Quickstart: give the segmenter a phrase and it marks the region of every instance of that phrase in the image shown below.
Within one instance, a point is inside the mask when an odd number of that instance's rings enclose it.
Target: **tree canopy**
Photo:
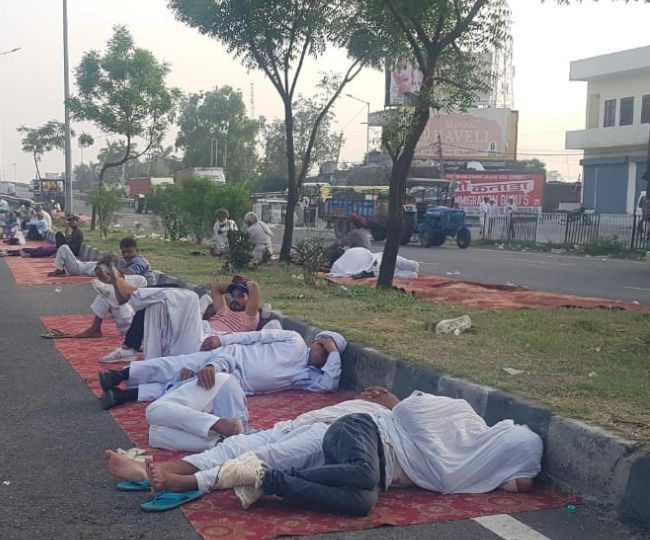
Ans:
[[[256,142],[261,123],[248,117],[241,92],[228,86],[205,92],[188,94],[181,101],[178,122],[179,131],[176,140],[176,147],[183,150],[183,164],[188,167],[224,166],[227,180],[238,182],[255,180],[257,165]]]
[[[34,162],[37,178],[41,178],[40,170],[38,164],[41,160],[44,154],[55,149],[63,150],[65,142],[65,128],[63,123],[55,120],[51,120],[36,128],[31,128],[24,126],[17,128],[18,132],[24,134],[21,141],[23,152],[32,154]]]
[[[99,174],[102,182],[106,169],[117,167],[130,160],[136,159],[158,145],[174,116],[176,102],[180,92],[166,86],[165,79],[169,71],[168,65],[157,60],[152,53],[135,45],[132,35],[125,26],[115,26],[103,54],[92,50],[84,54],[75,74],[78,95],[69,100],[74,119],[91,121],[105,133],[123,137],[123,155],[113,161],[104,162]],[[136,152],[134,142],[138,138],[145,140],[141,150]]]

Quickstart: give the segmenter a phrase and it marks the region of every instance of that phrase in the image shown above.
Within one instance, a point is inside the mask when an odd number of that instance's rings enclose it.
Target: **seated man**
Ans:
[[[328,249],[325,255],[331,266],[340,256],[344,254],[346,246],[350,248],[360,247],[370,251],[372,247],[371,242],[371,236],[368,227],[367,221],[364,217],[356,215],[352,215],[350,219],[351,228],[349,232],[334,242]]]
[[[37,210],[35,216],[27,222],[27,226],[28,230],[26,239],[40,241],[45,240],[46,233],[50,230],[51,224],[51,217],[49,224],[45,217],[45,212],[42,210]]]
[[[161,396],[167,387],[185,377],[197,376],[197,385],[210,390],[215,384],[215,374],[220,373],[232,374],[246,395],[275,392],[293,389],[303,389],[318,392],[330,392],[338,388],[341,371],[341,355],[347,344],[342,336],[334,332],[321,332],[308,347],[298,332],[283,330],[263,330],[255,332],[234,333],[210,337],[204,342],[203,351],[192,354],[158,358],[135,362],[120,371],[100,372],[99,378],[103,391],[102,404],[105,409],[131,401],[151,401]],[[117,387],[123,380],[130,389],[124,390]]]
[[[235,488],[235,493],[245,509],[266,494],[274,494],[294,504],[311,509],[365,516],[372,511],[380,489],[396,486],[416,485],[424,489],[445,493],[483,493],[498,489],[510,491],[528,491],[540,470],[543,447],[541,438],[525,426],[515,425],[512,420],[504,420],[489,428],[466,401],[416,391],[401,402],[386,389],[372,388],[363,392],[361,398],[304,414],[292,421],[279,422],[272,429],[252,434],[232,436],[210,450],[174,461],[155,463],[149,458],[145,465],[110,451],[106,452],[108,472],[114,477],[135,481],[150,480],[154,490],[185,491]]]
[[[134,317],[135,312],[130,304],[119,302],[112,285],[114,280],[112,274],[102,271],[101,264],[94,270],[99,281],[93,281],[92,286],[98,294],[91,306],[94,317],[93,321],[88,328],[73,336],[77,338],[98,338],[102,337],[101,327],[104,319],[111,315],[115,321],[121,334],[126,335]],[[156,278],[147,259],[139,254],[136,240],[130,237],[126,237],[121,240],[119,245],[122,257],[117,260],[115,265],[120,278],[126,281],[134,290],[145,287],[151,287],[156,285]],[[111,261],[102,259],[99,263]]]
[[[226,332],[243,332],[255,330],[259,323],[259,309],[261,298],[259,284],[245,277],[235,275],[231,283],[214,283],[211,288],[211,296],[204,296],[200,302],[197,295],[190,291],[177,289],[147,290],[134,295],[135,289],[118,278],[114,279],[114,286],[121,300],[130,301],[136,312],[123,344],[100,361],[108,363],[134,360],[139,350],[145,342],[145,358],[192,353],[198,351],[206,337]],[[201,309],[203,303],[208,303],[207,309]],[[226,302],[226,294],[230,294],[230,302]],[[203,322],[202,317],[209,319]]]

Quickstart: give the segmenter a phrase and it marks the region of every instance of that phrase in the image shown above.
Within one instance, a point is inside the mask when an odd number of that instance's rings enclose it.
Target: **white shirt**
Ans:
[[[341,360],[338,352],[330,353],[324,366],[320,369],[308,365],[309,349],[301,336],[297,332],[284,330],[261,330],[263,331],[233,333],[220,336],[222,346],[214,350],[214,357],[205,365],[213,365],[218,370],[227,372],[236,377],[247,395],[282,391],[292,389],[301,389],[318,392],[328,392],[337,390],[341,374]]]
[[[43,220],[46,222],[47,226],[46,231],[48,231],[52,229],[52,218],[50,214],[44,210],[42,211],[43,215]]]

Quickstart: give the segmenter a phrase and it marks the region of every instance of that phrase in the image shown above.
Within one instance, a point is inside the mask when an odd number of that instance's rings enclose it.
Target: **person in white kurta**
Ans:
[[[128,367],[120,371],[110,371],[99,373],[100,383],[103,389],[102,404],[105,409],[131,401],[153,401],[182,380],[196,375],[201,386],[209,390],[214,386],[220,373],[231,374],[246,395],[275,392],[293,389],[300,389],[317,392],[329,392],[338,389],[341,372],[341,354],[347,344],[342,336],[334,332],[320,332],[309,347],[297,332],[284,330],[264,330],[255,332],[234,333],[212,337],[215,349],[191,354],[165,357],[130,363]],[[116,387],[124,380],[130,390],[122,390]],[[173,406],[174,399],[164,400],[165,406]],[[199,409],[204,410],[206,406],[205,402]]]
[[[416,391],[401,402],[387,391],[393,401],[378,398],[376,403],[360,400],[353,400],[305,414],[292,421],[279,422],[271,429],[253,434],[231,437],[210,450],[157,466],[166,485],[153,487],[178,491],[193,489],[205,490],[232,487],[225,478],[220,480],[221,469],[228,461],[251,452],[269,468],[280,470],[301,469],[319,466],[325,463],[321,445],[329,424],[351,413],[370,414],[377,425],[385,457],[384,465],[385,487],[414,484],[422,488],[443,493],[481,493],[499,488],[516,491],[519,480],[535,478],[540,473],[543,445],[540,437],[525,426],[516,425],[512,420],[503,420],[490,428],[466,401]],[[145,467],[111,452],[108,457],[108,470],[112,475],[129,480],[146,480]]]
[[[333,263],[329,275],[333,277],[350,277],[360,274],[371,274],[378,276],[383,254],[381,253],[374,253],[367,249],[360,247],[350,248]],[[419,263],[415,261],[398,256],[396,262],[394,277],[406,279],[417,279],[419,270]]]

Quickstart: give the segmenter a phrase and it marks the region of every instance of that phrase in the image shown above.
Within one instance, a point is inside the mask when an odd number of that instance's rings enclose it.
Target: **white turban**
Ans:
[[[330,331],[324,331],[317,334],[314,339],[318,339],[323,336],[332,338],[333,339],[340,354],[343,353],[347,346],[347,342],[342,335],[336,332]]]

